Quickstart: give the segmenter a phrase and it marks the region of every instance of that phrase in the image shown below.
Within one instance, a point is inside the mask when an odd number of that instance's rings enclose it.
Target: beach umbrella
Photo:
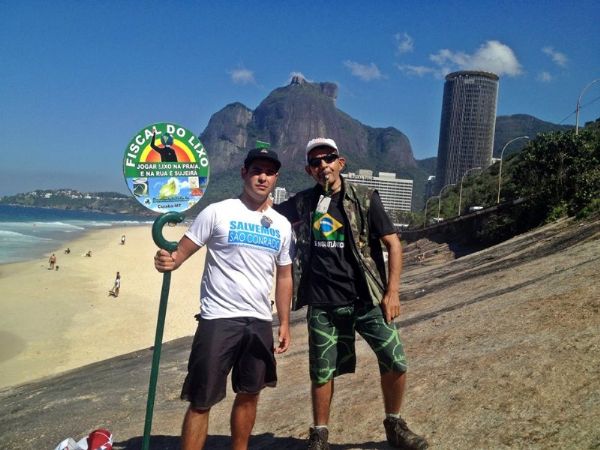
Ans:
[[[152,228],[152,238],[159,248],[172,252],[177,249],[177,242],[171,242],[165,239],[162,233],[164,225],[181,223],[184,218],[183,212],[196,205],[203,195],[208,184],[209,172],[208,156],[199,139],[188,129],[172,123],[156,123],[143,128],[133,137],[126,148],[123,163],[123,171],[127,185],[134,197],[145,207],[153,211],[162,213],[154,222]],[[142,449],[148,450],[149,446],[156,389],[171,276],[171,272],[164,272],[158,314],[147,402]]]

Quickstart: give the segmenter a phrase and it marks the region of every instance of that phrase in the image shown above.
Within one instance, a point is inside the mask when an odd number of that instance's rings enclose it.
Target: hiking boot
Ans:
[[[408,427],[405,421],[401,418],[388,417],[383,422],[385,429],[388,443],[393,447],[408,450],[423,450],[429,447],[427,440],[411,431]]]
[[[310,430],[308,444],[308,450],[329,450],[330,448],[328,441],[328,428],[321,428],[317,429],[311,427]]]

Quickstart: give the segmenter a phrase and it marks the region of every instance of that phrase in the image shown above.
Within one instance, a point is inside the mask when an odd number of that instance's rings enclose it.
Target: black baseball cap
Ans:
[[[275,163],[277,171],[281,168],[281,163],[276,152],[267,148],[256,148],[249,151],[244,161],[244,167],[248,167],[255,159],[264,159],[269,160]]]

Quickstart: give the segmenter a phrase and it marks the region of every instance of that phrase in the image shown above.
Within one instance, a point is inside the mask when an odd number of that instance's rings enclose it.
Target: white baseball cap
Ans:
[[[309,141],[307,145],[306,150],[307,158],[309,152],[314,148],[323,146],[333,148],[337,154],[339,152],[338,148],[334,140],[329,138],[325,138],[319,137],[321,138],[316,138]]]

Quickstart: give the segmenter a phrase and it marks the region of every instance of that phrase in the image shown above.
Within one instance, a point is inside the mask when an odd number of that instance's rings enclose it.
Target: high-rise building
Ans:
[[[282,203],[283,201],[287,200],[288,196],[287,190],[283,187],[276,187],[272,195],[273,199],[273,203],[276,204]]]
[[[459,71],[447,75],[444,89],[439,142],[435,190],[437,194],[446,185],[459,183],[463,175],[469,170],[476,167],[486,168],[491,164],[496,116],[496,108],[499,77],[493,73],[477,71]]]
[[[425,186],[425,192],[424,201],[425,201],[429,198],[434,195],[434,191],[435,185],[436,176],[430,175],[427,180]]]
[[[379,172],[378,176],[373,176],[373,171],[364,169],[360,169],[357,173],[352,173],[344,174],[344,179],[348,182],[358,184],[362,184],[378,190],[381,200],[386,211],[411,211],[413,184],[413,180],[396,178],[396,174],[387,172]]]

